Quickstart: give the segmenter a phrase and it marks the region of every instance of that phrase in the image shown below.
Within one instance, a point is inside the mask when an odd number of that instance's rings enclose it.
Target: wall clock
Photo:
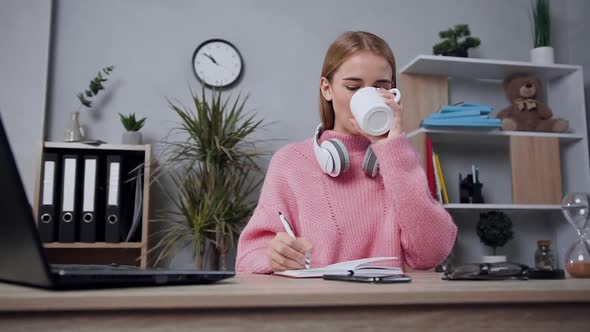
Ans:
[[[243,60],[238,50],[234,45],[227,41],[222,39],[210,39],[200,44],[196,49],[193,55],[193,69],[198,79],[207,86],[218,88],[226,88],[237,82],[243,71]]]

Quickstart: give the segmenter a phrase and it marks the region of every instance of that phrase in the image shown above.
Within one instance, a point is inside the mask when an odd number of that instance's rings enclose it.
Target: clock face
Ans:
[[[198,79],[205,84],[211,87],[226,87],[236,82],[240,76],[242,72],[243,65],[241,56],[237,49],[229,42],[219,39],[211,39],[198,46],[193,56],[193,68]]]

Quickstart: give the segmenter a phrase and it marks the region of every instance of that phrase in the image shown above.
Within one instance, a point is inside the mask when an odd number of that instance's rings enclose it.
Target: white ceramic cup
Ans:
[[[350,108],[352,113],[362,130],[369,135],[374,136],[379,136],[388,132],[391,128],[394,117],[393,110],[385,103],[385,99],[380,95],[377,88],[373,87],[367,87],[357,90],[353,95],[350,102]],[[395,95],[394,100],[398,104],[401,98],[401,92],[396,88],[388,90]]]

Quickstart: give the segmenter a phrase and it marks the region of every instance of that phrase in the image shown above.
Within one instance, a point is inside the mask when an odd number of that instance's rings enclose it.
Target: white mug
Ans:
[[[394,117],[393,111],[385,102],[383,97],[378,93],[378,89],[374,87],[366,87],[358,90],[353,94],[350,103],[350,108],[353,115],[357,121],[361,129],[366,133],[372,136],[379,136],[388,132],[391,128]],[[394,100],[398,104],[401,98],[401,93],[398,89],[395,88],[388,90],[395,95]]]

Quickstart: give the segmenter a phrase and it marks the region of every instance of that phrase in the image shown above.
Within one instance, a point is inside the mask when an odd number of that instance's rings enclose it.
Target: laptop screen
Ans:
[[[12,153],[4,126],[0,116],[0,250],[0,280],[5,281],[32,285],[49,288],[52,284],[48,266],[45,258],[43,248],[37,232],[31,208]]]

